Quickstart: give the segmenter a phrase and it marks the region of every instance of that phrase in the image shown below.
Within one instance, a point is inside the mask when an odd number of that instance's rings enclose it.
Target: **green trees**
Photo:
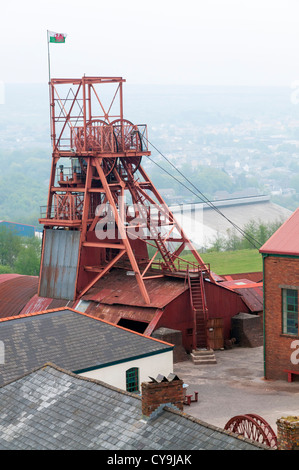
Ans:
[[[236,229],[227,229],[227,237],[219,234],[215,237],[213,244],[207,251],[211,252],[218,251],[233,251],[237,250],[257,248],[261,247],[280,226],[283,221],[278,221],[267,224],[259,221],[251,220],[245,226],[242,231],[245,235],[241,235]]]
[[[21,237],[15,234],[10,230],[5,227],[0,227],[0,274],[7,273],[15,273],[29,275],[39,275],[41,244],[40,240],[35,237]]]

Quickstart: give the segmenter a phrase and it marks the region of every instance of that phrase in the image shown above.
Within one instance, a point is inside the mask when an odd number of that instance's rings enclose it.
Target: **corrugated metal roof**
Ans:
[[[261,253],[293,255],[294,256],[299,256],[299,207],[280,227],[268,240],[259,250]]]
[[[85,313],[104,320],[117,324],[121,318],[122,318],[150,323],[155,316],[157,309],[155,308],[145,308],[133,306],[121,305],[111,305],[99,304],[91,301],[88,307],[85,311]]]
[[[36,294],[28,301],[21,312],[19,313],[24,314],[29,314],[45,310],[50,310],[58,308],[67,307],[65,306],[73,307],[74,303],[73,301],[63,300],[59,299],[55,299],[43,297],[40,297]]]
[[[3,282],[7,281],[11,279],[13,279],[20,276],[20,274],[1,274],[0,277],[0,285]]]
[[[263,310],[263,283],[261,282],[257,283],[247,279],[239,279],[237,280],[225,281],[220,284],[238,293],[243,299],[243,300],[250,310],[252,312],[259,312]]]
[[[14,275],[8,279],[5,274],[0,276],[0,318],[6,318],[6,317],[19,315],[25,306],[37,292],[38,286],[38,276]],[[5,280],[1,280],[4,275]]]
[[[261,272],[251,272],[249,273],[243,273],[229,274],[225,274],[221,275],[222,279],[223,280],[227,281],[244,279],[249,280],[255,282],[262,282],[263,280],[263,273]]]
[[[140,291],[138,284],[134,276],[127,275],[125,270],[118,269],[112,270],[96,283],[83,298],[85,300],[90,300],[112,305],[113,304],[145,306],[145,303]],[[147,289],[151,302],[147,307],[162,308],[188,289],[188,283],[184,283],[184,279],[178,278],[171,278],[167,276],[163,278],[157,278],[145,280],[145,285]]]

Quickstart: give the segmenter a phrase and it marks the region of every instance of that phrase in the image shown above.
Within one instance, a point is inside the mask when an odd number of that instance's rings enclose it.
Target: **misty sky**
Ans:
[[[50,0],[7,0],[1,4],[0,19],[0,82],[48,82],[47,29],[67,34],[66,44],[50,44],[51,77],[80,77],[85,74],[96,76],[123,76],[129,83],[150,84],[217,85],[275,85],[291,87],[292,83],[299,80],[299,0],[148,0]]]

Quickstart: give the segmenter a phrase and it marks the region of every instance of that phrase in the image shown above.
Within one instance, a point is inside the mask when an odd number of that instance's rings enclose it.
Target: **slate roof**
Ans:
[[[4,345],[4,364],[0,364],[0,385],[15,379],[48,362],[52,362],[63,368],[77,373],[134,359],[162,353],[174,349],[172,345],[156,339],[147,337],[137,333],[96,318],[91,317],[81,312],[66,308],[13,317],[0,321],[0,340]]]
[[[170,406],[165,406],[155,417],[147,419],[141,415],[141,398],[98,381],[84,378],[63,370],[52,364],[47,365],[0,388],[0,450],[164,450],[254,450],[265,449],[265,447],[202,422]]]

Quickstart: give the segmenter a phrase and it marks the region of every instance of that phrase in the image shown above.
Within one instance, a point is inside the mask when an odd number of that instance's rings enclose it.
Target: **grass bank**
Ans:
[[[262,272],[262,256],[257,250],[249,249],[243,249],[243,250],[219,252],[215,252],[199,253],[205,263],[209,263],[211,270],[217,274],[228,274],[252,272]],[[191,261],[193,257],[189,253],[182,257]]]

